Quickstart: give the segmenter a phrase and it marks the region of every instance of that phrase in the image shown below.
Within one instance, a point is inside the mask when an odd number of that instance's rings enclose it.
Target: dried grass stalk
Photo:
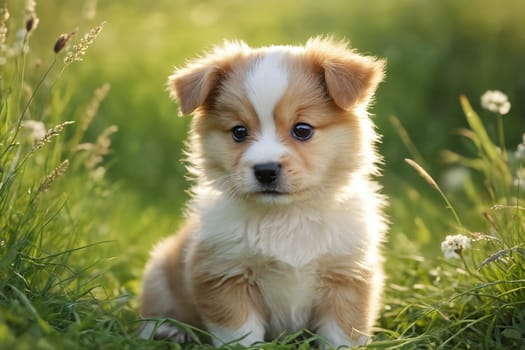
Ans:
[[[32,147],[32,152],[38,151],[48,143],[50,142],[52,138],[57,136],[60,135],[64,128],[66,126],[74,123],[74,121],[66,121],[48,130],[44,136],[44,137],[36,141],[35,142]]]
[[[429,184],[435,189],[439,191],[441,191],[438,185],[434,179],[427,173],[425,169],[418,164],[418,163],[411,159],[405,159],[405,162],[409,164],[412,168],[414,168],[419,175]]]
[[[65,173],[69,166],[69,160],[67,159],[61,163],[49,174],[42,179],[37,189],[37,193],[39,193],[47,191],[55,180]]]
[[[64,64],[67,66],[73,62],[78,61],[82,61],[86,51],[98,36],[102,30],[104,25],[107,22],[102,22],[101,24],[92,29],[86,34],[82,37],[79,43],[73,46],[71,50],[69,51],[64,59]]]

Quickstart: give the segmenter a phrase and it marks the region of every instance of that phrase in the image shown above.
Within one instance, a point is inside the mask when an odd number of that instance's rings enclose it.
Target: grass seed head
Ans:
[[[1,9],[0,10],[0,21],[5,22],[7,22],[9,20],[10,16],[10,14],[7,8],[5,7]]]
[[[92,170],[96,169],[98,165],[102,162],[104,157],[110,153],[111,141],[110,136],[118,131],[118,127],[116,125],[112,125],[107,128],[98,136],[97,141],[93,146],[93,148],[90,157],[86,160],[85,165],[88,170]]]
[[[103,160],[106,155],[110,153],[111,140],[110,136],[119,130],[116,125],[112,125],[105,129],[98,137],[96,143],[84,143],[80,144],[75,147],[75,151],[83,151],[88,153],[88,157],[84,164],[86,169],[92,171],[96,170],[99,165]]]
[[[418,163],[411,159],[405,159],[405,162],[409,164],[412,168],[414,168],[419,175],[429,184],[435,189],[439,191],[440,191],[440,189],[438,185],[432,177],[427,173],[425,169],[418,164]]]
[[[38,25],[39,21],[39,18],[35,16],[37,15],[32,14],[27,20],[25,26],[26,26],[26,30],[29,34],[30,33],[36,29]]]
[[[82,121],[81,130],[86,131],[97,113],[99,109],[101,103],[106,97],[110,89],[110,84],[106,83],[94,91],[93,96],[86,110],[84,117]]]
[[[0,64],[4,64],[6,60],[6,56],[8,48],[6,42],[7,44],[7,36],[8,30],[7,23],[9,19],[10,16],[8,11],[5,7],[0,9]]]
[[[69,160],[67,159],[61,163],[49,174],[42,179],[37,189],[37,193],[39,193],[47,191],[55,180],[65,173],[69,166]]]
[[[68,33],[64,33],[60,35],[55,43],[53,50],[57,54],[60,52],[71,39],[75,33],[76,32],[72,32]]]
[[[93,20],[95,18],[97,10],[97,0],[87,0],[85,3],[83,11],[83,17],[89,20]]]
[[[66,126],[75,123],[72,121],[66,121],[48,130],[45,135],[34,143],[32,148],[32,152],[38,151],[48,143],[50,142],[53,137],[60,135],[64,128]]]
[[[102,30],[104,25],[107,22],[102,22],[101,24],[92,29],[81,38],[79,43],[73,46],[71,50],[69,51],[64,59],[64,63],[66,66],[76,61],[82,61],[86,51],[98,36]]]
[[[39,22],[39,19],[36,14],[36,1],[32,0],[28,0],[27,2],[26,0],[25,10],[27,17],[26,23],[25,24],[25,28],[28,34],[32,33],[37,27]]]
[[[34,0],[27,0],[25,6],[25,11],[28,13],[34,13],[36,8],[36,1]]]

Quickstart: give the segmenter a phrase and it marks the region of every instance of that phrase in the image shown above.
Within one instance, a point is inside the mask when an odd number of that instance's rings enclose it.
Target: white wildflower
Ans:
[[[443,174],[442,181],[443,186],[446,190],[451,191],[456,191],[464,188],[465,184],[470,180],[470,174],[468,169],[462,166],[456,166],[449,169]]]
[[[482,95],[481,100],[481,106],[485,109],[503,115],[507,114],[510,110],[511,106],[510,102],[508,101],[508,97],[503,92],[496,90],[488,90]]]
[[[524,168],[520,168],[516,173],[516,175],[513,181],[514,186],[519,188],[521,189],[525,189],[525,170]]]
[[[43,122],[39,121],[31,120],[26,120],[22,122],[22,124],[23,128],[27,130],[28,134],[27,138],[30,143],[34,143],[35,141],[43,139],[46,134],[47,130]]]
[[[522,135],[523,141],[523,142],[517,146],[517,148],[515,152],[515,158],[520,161],[525,161],[525,134]]]
[[[22,53],[27,53],[29,50],[29,48],[25,38],[26,34],[26,30],[24,29],[19,29],[15,34],[15,40],[9,48],[8,46],[7,52],[7,56],[10,57],[16,56]]]
[[[470,243],[471,239],[463,235],[457,234],[459,235],[447,235],[445,239],[441,244],[441,249],[446,259],[451,259],[455,258],[459,259],[461,255],[464,250],[470,247]]]

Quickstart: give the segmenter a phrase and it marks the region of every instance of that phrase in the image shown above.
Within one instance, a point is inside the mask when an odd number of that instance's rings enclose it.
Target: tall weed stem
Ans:
[[[504,161],[507,161],[507,154],[505,145],[504,132],[503,120],[504,116],[500,114],[499,113],[497,117],[498,123],[497,121],[498,127],[498,134],[501,152]]]
[[[33,101],[34,97],[49,74],[57,61],[57,56],[55,55],[52,62],[40,80],[35,87],[31,95],[20,114],[18,118],[14,133],[6,148],[4,150],[0,155],[1,160],[5,155],[12,147],[15,143],[16,138],[18,135],[24,117]]]
[[[459,227],[463,228],[463,225],[455,209],[452,205],[448,198],[442,190],[437,183],[428,173],[425,169],[412,159],[405,159],[405,162],[415,169],[418,174],[432,187],[441,195],[446,204],[448,209],[450,209]]]

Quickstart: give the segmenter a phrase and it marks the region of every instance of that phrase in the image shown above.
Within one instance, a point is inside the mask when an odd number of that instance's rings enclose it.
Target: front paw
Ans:
[[[347,349],[357,347],[365,346],[369,341],[369,336],[358,331],[354,329],[350,334],[346,334],[340,326],[334,321],[329,321],[320,326],[317,332],[321,337],[325,341],[320,344],[322,349]]]
[[[172,324],[167,321],[157,320],[159,321],[146,321],[139,330],[138,337],[144,339],[167,340],[172,341],[176,343],[183,344],[190,343],[193,339],[189,333],[182,329]]]
[[[218,347],[229,344],[238,344],[247,347],[259,342],[263,342],[265,332],[263,322],[255,315],[251,315],[239,328],[233,328],[207,322],[207,327],[212,335],[212,341],[215,346]]]

